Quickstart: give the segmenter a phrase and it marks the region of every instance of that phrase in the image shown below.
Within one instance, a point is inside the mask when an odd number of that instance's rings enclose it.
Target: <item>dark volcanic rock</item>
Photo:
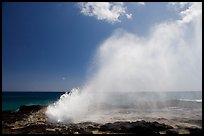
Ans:
[[[174,136],[172,135],[178,135],[178,131],[177,131],[173,129],[170,129],[166,131],[166,134]]]
[[[31,112],[35,112],[45,107],[46,106],[36,105],[32,105],[30,106],[22,106],[20,107],[18,112],[25,114],[27,114]]]
[[[147,125],[155,131],[162,131],[166,130],[173,129],[173,127],[168,125],[166,125],[163,123],[161,124],[155,121],[156,122],[149,123],[151,122],[146,122],[146,126]],[[145,121],[144,120],[144,122],[145,122]]]
[[[22,128],[16,129],[13,130],[15,134],[41,134],[45,133],[45,131],[46,125],[44,124],[39,124],[41,125],[37,124],[39,125],[34,124],[30,124]]]
[[[197,135],[202,135],[202,129],[196,128],[186,128],[189,130],[190,134]]]
[[[104,125],[103,125],[98,129],[101,131],[107,131],[115,133],[129,133],[146,134],[147,135],[152,134],[150,135],[155,134],[159,134],[159,131],[162,131],[174,128],[172,127],[164,124],[160,124],[157,122],[150,122],[142,121],[139,121],[135,122],[122,122],[108,123]]]
[[[2,121],[5,123],[10,123],[8,124],[13,123],[15,123],[13,122],[19,121],[28,116],[31,112],[35,112],[45,107],[45,106],[36,105],[33,105],[29,106],[21,106],[18,111],[2,111]]]
[[[26,116],[22,114],[21,114],[18,112],[4,111],[2,113],[2,121],[6,123],[10,123],[8,124],[13,123],[20,120]]]

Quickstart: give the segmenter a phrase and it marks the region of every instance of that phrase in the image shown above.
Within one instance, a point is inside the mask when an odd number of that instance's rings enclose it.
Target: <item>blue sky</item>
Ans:
[[[159,22],[178,18],[178,16],[174,10],[165,3],[147,3],[144,5],[133,3],[124,3],[127,13],[133,14],[131,19],[126,18],[125,15],[119,18],[121,22],[117,22],[111,23],[105,20],[98,19],[94,16],[90,16],[80,13],[81,9],[78,3],[61,3],[56,2],[52,3],[36,3],[17,2],[19,3],[4,2],[2,5],[2,82],[3,86],[2,91],[55,91],[68,90],[74,87],[81,86],[84,82],[88,75],[88,70],[91,64],[95,52],[99,45],[118,29],[123,29],[128,32],[134,33],[142,37],[148,34],[150,27]]]

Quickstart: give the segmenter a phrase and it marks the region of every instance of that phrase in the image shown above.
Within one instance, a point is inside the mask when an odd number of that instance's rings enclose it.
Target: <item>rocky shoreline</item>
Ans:
[[[202,127],[191,127],[179,125],[175,126],[159,122],[160,121],[151,121],[153,122],[143,120],[131,122],[127,121],[123,121],[111,123],[99,124],[101,123],[89,122],[76,123],[62,124],[56,123],[54,124],[47,121],[47,117],[45,115],[46,106],[34,105],[30,106],[21,106],[18,111],[13,112],[11,111],[2,111],[2,133],[5,134],[140,134],[149,135],[168,134],[172,135],[179,134],[193,134],[202,135]]]

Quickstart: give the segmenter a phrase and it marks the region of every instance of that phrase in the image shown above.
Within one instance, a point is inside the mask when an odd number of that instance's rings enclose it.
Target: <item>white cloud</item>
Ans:
[[[121,16],[125,16],[129,19],[131,19],[132,15],[132,14],[127,13],[127,9],[124,5],[123,2],[83,2],[79,3],[82,15],[83,14],[89,16],[93,16],[97,18],[99,20],[104,20],[110,23],[121,22],[120,18]]]
[[[138,5],[140,5],[144,6],[145,4],[145,2],[137,2]]]
[[[173,6],[179,10],[180,10],[179,13],[180,11],[179,15],[180,15],[182,19],[177,22],[182,23],[188,23],[192,21],[193,21],[194,18],[199,17],[202,13],[202,2],[170,2],[169,4]]]
[[[132,18],[132,14],[126,14],[126,16],[129,20],[130,19]]]

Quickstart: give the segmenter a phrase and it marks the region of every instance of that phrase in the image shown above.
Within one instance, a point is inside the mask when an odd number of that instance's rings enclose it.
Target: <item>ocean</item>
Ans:
[[[27,91],[29,92],[2,92],[2,111],[10,110],[13,111],[18,110],[19,107],[23,105],[47,105],[52,103],[59,99],[62,94],[64,94],[64,92],[31,92]]]
[[[64,92],[2,92],[2,110],[4,111],[9,110],[13,111],[18,110],[19,107],[23,105],[48,105],[53,103],[59,99],[62,94],[64,94]],[[159,96],[164,96],[166,97],[161,97],[163,102],[161,102],[161,98],[159,103],[165,103],[165,107],[161,107],[164,109],[178,110],[181,109],[193,109],[197,110],[202,111],[202,91],[193,91],[189,92],[167,92],[159,93]],[[158,100],[158,93],[152,92],[137,92],[135,93],[129,93],[129,95],[125,95],[118,93],[112,94],[110,95],[112,100],[112,106],[116,107],[119,105],[121,109],[121,107],[126,108],[130,105],[131,106],[133,102],[134,101],[128,102],[129,99],[133,100],[136,95],[135,99],[141,99],[140,102],[144,99],[144,103],[148,101],[150,106],[151,106],[151,102],[154,101]],[[137,103],[137,100],[135,100],[134,103]]]

